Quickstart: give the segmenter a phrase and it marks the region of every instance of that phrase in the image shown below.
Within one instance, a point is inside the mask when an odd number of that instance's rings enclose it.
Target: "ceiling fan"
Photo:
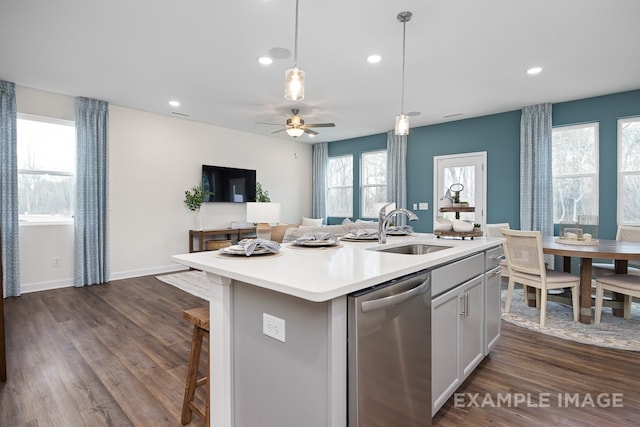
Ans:
[[[283,128],[270,133],[278,133],[284,131],[291,136],[295,138],[305,133],[311,136],[319,135],[318,133],[310,128],[327,127],[335,127],[334,123],[305,124],[304,120],[299,115],[299,109],[291,108],[292,116],[286,120],[286,123]],[[260,122],[255,123],[264,124],[282,126],[281,124]]]

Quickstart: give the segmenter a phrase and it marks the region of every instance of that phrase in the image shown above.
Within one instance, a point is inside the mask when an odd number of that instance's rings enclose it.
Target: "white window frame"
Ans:
[[[595,142],[594,140],[595,153],[594,153],[596,169],[595,173],[571,173],[556,175],[552,174],[552,180],[555,178],[573,178],[594,177],[594,182],[593,184],[594,192],[593,196],[595,200],[595,212],[588,214],[591,215],[595,215],[599,217],[599,122],[591,122],[574,125],[552,127],[552,148],[553,146],[553,131],[560,130],[564,131],[568,130],[594,127],[594,134]],[[553,218],[555,224],[557,219]]]
[[[360,214],[361,218],[377,218],[377,215],[373,216],[366,216],[364,211],[365,207],[365,188],[384,187],[385,189],[385,194],[387,193],[388,181],[388,170],[386,171],[385,176],[385,181],[384,185],[380,184],[365,184],[363,175],[364,171],[364,160],[365,156],[382,153],[386,154],[385,155],[388,162],[388,154],[387,149],[383,149],[379,150],[374,150],[370,151],[362,152],[360,158]],[[388,200],[384,200],[381,202],[385,202]]]
[[[341,217],[345,216],[349,218],[353,216],[353,172],[351,175],[351,185],[332,186],[331,187],[327,181],[327,217]],[[345,210],[344,215],[340,212],[337,216],[333,210],[332,212],[332,207],[330,203],[330,197],[328,197],[332,189],[347,189],[351,187],[351,191],[352,197],[350,202],[350,206],[349,214]],[[352,164],[352,172],[353,170],[353,154],[348,154],[346,155],[329,157],[328,161],[346,158],[350,159]],[[327,166],[327,174],[331,168]]]
[[[637,170],[623,171],[622,168],[622,145],[623,141],[622,136],[623,126],[628,123],[636,122],[640,123],[640,116],[618,119],[617,124],[617,202],[617,225],[623,225],[640,226],[640,222],[634,221],[626,221],[623,217],[623,207],[625,203],[625,195],[623,189],[623,180],[625,176],[640,175],[640,168]]]
[[[75,195],[73,195],[70,210],[70,216],[43,215],[37,219],[19,213],[19,222],[20,226],[58,225],[74,224]],[[66,126],[75,127],[75,122],[73,121],[36,115],[22,113],[18,113],[16,118],[23,120],[35,121]],[[68,176],[73,178],[74,182],[74,191],[75,187],[76,171],[69,172],[28,169],[18,169],[18,174],[43,174],[61,176]],[[74,156],[77,154],[74,151]]]

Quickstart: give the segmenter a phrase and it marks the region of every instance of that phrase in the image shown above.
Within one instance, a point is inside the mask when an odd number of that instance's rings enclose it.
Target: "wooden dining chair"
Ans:
[[[595,315],[594,324],[596,325],[600,324],[604,297],[604,290],[622,294],[624,295],[624,309],[623,311],[624,319],[630,320],[632,297],[640,298],[640,276],[627,274],[616,274],[597,277],[596,282]]]
[[[507,294],[504,309],[504,313],[509,313],[515,283],[536,288],[536,302],[540,310],[540,325],[544,328],[546,320],[547,291],[551,289],[571,288],[574,321],[578,321],[579,313],[579,299],[580,277],[572,274],[546,269],[544,259],[541,235],[540,231],[526,231],[502,229],[502,234],[507,241],[503,245],[510,273]]]
[[[640,243],[640,227],[636,226],[618,226],[616,236],[616,240]],[[592,277],[596,278],[600,276],[615,274],[615,265],[612,263],[597,262],[592,264]],[[630,262],[627,270],[627,274],[640,276],[640,265]]]

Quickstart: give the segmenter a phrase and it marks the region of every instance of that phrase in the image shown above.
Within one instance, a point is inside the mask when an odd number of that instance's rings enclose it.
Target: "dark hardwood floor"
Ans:
[[[7,383],[0,383],[0,427],[40,426],[66,427],[81,426],[179,426],[191,331],[190,325],[181,317],[184,309],[204,305],[204,301],[148,276],[116,281],[106,285],[39,292],[5,300],[8,377]],[[450,399],[433,420],[433,426],[640,426],[640,354],[581,345],[525,330],[503,322],[503,336],[493,352],[458,390],[458,400]],[[613,396],[620,408],[607,405],[606,396]],[[202,426],[200,420],[194,417],[191,426]],[[558,406],[558,394],[563,405]]]

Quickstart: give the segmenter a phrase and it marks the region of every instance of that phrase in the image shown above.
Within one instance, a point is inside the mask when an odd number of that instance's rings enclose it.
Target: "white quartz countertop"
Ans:
[[[459,258],[500,245],[505,239],[484,237],[470,240],[439,239],[431,234],[416,233],[410,236],[388,236],[386,245],[381,245],[376,242],[356,242],[340,241],[339,247],[317,248],[298,247],[288,243],[281,244],[281,250],[278,254],[246,257],[242,256],[233,257],[220,254],[216,251],[199,252],[171,256],[174,262],[193,268],[293,296],[316,302],[326,301],[424,269],[448,263]],[[404,245],[410,243],[424,243],[451,247],[433,253],[421,255],[411,255],[380,252],[378,249]]]

